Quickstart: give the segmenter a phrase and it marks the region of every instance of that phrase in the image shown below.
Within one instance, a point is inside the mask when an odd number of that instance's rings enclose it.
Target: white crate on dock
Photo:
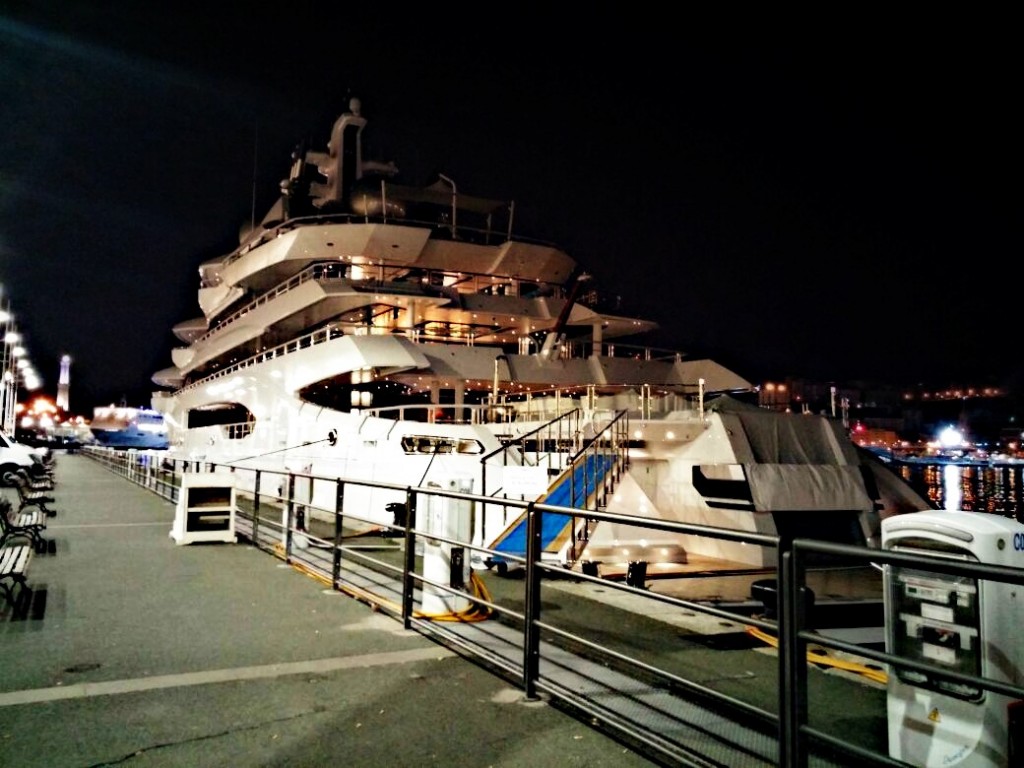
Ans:
[[[174,524],[170,536],[180,545],[201,542],[221,542],[232,543],[236,542],[235,527],[236,493],[234,476],[226,473],[184,473],[182,477]]]

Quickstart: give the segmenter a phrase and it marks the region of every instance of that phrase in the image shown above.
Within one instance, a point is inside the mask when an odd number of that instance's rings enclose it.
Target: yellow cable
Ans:
[[[414,618],[422,618],[437,621],[456,621],[461,622],[486,620],[491,617],[491,608],[474,603],[464,611],[440,614],[430,614],[419,612],[413,613]],[[339,585],[339,591],[345,592],[358,599],[362,599],[377,605],[386,605],[396,612],[400,610],[399,606],[390,601],[382,600],[370,592],[348,585]],[[334,586],[330,578],[320,572],[310,568],[302,563],[292,562],[292,567],[298,571],[328,586]],[[475,572],[471,572],[470,581],[473,588],[473,595],[490,602],[491,596],[484,583]]]
[[[816,646],[808,649],[807,658],[811,663],[834,667],[840,669],[857,673],[883,685],[888,682],[888,675],[884,672],[862,664],[829,657],[825,649]],[[748,625],[744,630],[749,634],[776,648],[779,646],[777,638],[754,627]]]
[[[325,575],[318,571],[312,569],[301,563],[293,562],[291,564],[293,568],[310,577],[326,585],[331,585],[331,580]]]

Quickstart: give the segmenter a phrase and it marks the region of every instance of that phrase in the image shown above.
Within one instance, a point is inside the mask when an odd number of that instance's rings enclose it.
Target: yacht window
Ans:
[[[472,439],[458,439],[439,436],[427,436],[405,435],[400,442],[404,452],[408,454],[449,454],[454,453],[475,455],[483,453],[483,446],[479,441]]]
[[[200,408],[189,410],[187,417],[187,429],[193,429],[208,426],[239,424],[252,424],[255,420],[254,416],[245,406],[235,403],[224,403],[214,407]]]

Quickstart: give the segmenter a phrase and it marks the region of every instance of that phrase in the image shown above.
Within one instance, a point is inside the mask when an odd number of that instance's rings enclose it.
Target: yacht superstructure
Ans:
[[[715,362],[623,343],[654,330],[655,323],[629,315],[600,291],[575,260],[555,245],[514,235],[514,204],[466,195],[447,176],[424,188],[397,184],[395,165],[363,158],[361,135],[366,124],[357,99],[336,121],[324,152],[297,149],[279,200],[233,252],[200,265],[199,317],[177,324],[172,366],[154,375],[153,407],[165,415],[173,455],[194,460],[418,486],[447,483],[490,496],[557,498],[558,487],[571,487],[565,506],[774,533],[800,519],[832,538],[873,540],[882,515],[927,506],[919,498],[888,500],[851,442],[831,421],[819,416],[768,414],[719,395],[752,391],[752,383]],[[571,520],[546,546],[566,563],[582,557],[684,559],[690,552],[758,565],[766,555],[725,541],[636,540],[628,526],[588,530],[585,522]],[[475,542],[485,547],[514,546],[516,522],[494,505],[474,523]],[[402,497],[398,492],[351,490],[343,502],[385,525],[393,520],[388,505]],[[332,500],[310,498],[311,508],[330,509]]]

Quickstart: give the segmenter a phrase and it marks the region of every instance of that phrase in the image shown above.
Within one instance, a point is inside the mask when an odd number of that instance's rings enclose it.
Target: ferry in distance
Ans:
[[[162,414],[149,408],[138,408],[113,405],[95,408],[89,429],[96,443],[102,446],[118,449],[159,450],[167,449],[169,445],[168,433]]]
[[[395,163],[365,157],[362,137],[367,121],[356,98],[334,124],[325,148],[297,147],[278,199],[259,224],[242,232],[237,249],[199,265],[198,317],[177,324],[171,366],[154,374],[153,408],[165,417],[171,458],[416,487],[438,485],[495,498],[472,512],[472,545],[520,556],[525,548],[523,519],[500,498],[533,499],[559,506],[771,534],[797,534],[851,543],[878,544],[883,516],[927,509],[928,503],[851,441],[839,424],[822,416],[768,412],[746,402],[755,390],[749,381],[714,361],[642,345],[656,323],[628,312],[561,247],[516,233],[513,202],[473,196],[445,174],[422,187],[398,183]],[[773,564],[774,552],[719,539],[669,534],[604,521],[591,529],[582,514],[545,517],[544,556],[570,566],[582,560],[682,562],[697,554],[761,567]],[[348,484],[342,508],[371,525],[392,525],[404,492]],[[335,509],[336,488],[317,482],[310,493],[311,514]]]

